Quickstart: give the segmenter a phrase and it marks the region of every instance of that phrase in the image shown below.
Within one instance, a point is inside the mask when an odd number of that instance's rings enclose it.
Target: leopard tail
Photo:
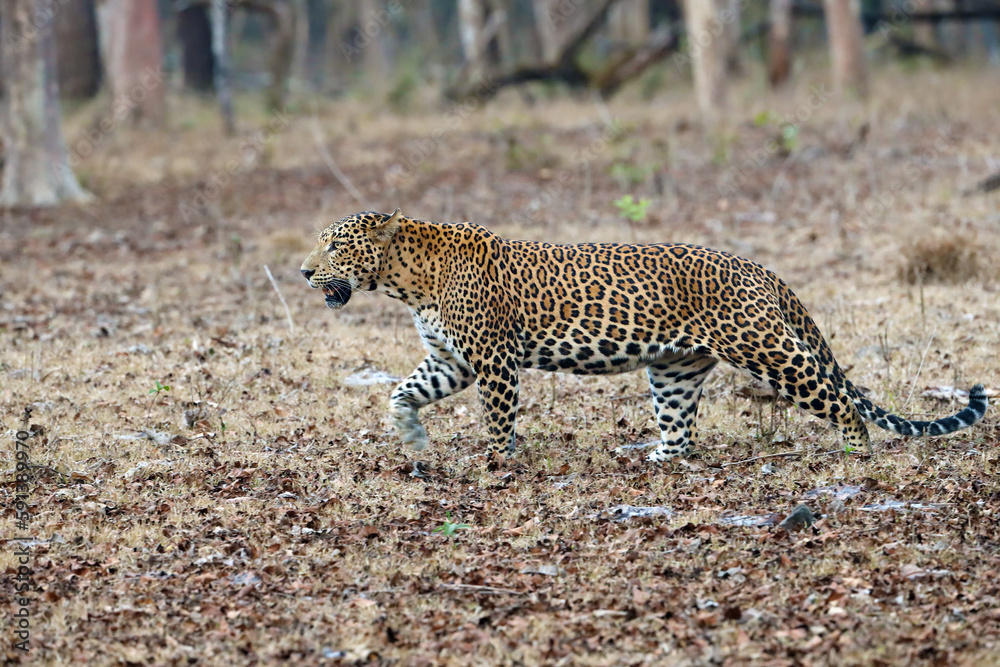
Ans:
[[[848,380],[834,357],[830,347],[805,307],[788,286],[779,278],[772,273],[774,290],[787,323],[801,340],[810,346],[824,371],[836,387],[852,401],[863,418],[881,428],[903,436],[940,436],[970,427],[984,418],[988,405],[985,389],[982,384],[975,384],[969,392],[969,404],[954,415],[931,421],[913,421],[896,416],[877,406]]]

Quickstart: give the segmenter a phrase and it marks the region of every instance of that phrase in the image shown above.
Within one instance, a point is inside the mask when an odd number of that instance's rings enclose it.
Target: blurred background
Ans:
[[[447,117],[437,135],[451,130],[484,107],[513,100],[537,118],[554,112],[550,102],[561,98],[591,107],[620,96],[633,105],[658,105],[686,98],[694,103],[690,117],[661,119],[702,130],[717,163],[726,163],[741,111],[753,109],[750,120],[775,132],[774,142],[764,144],[768,154],[789,154],[799,147],[801,124],[833,95],[864,101],[872,95],[872,70],[929,71],[939,75],[1000,67],[1000,3],[989,0],[688,0],[322,0],[11,0],[2,6],[3,62],[0,70],[7,102],[4,148],[7,165],[0,204],[33,206],[112,193],[120,183],[106,175],[107,160],[122,149],[120,130],[142,129],[172,136],[202,127],[229,137],[256,131],[258,140],[242,150],[238,170],[243,172],[273,157],[272,135],[287,130],[292,118],[360,105],[391,120],[436,113]],[[205,161],[175,159],[154,140],[137,148],[136,180],[197,176]],[[759,105],[771,91],[805,91],[788,116]],[[524,152],[516,137],[496,135],[496,155],[518,162]],[[638,174],[646,167],[628,163],[617,168],[623,180],[662,180],[662,173]],[[847,143],[864,141],[872,120],[855,114]],[[349,123],[346,115],[320,129],[337,134]],[[415,165],[389,162],[386,167],[406,176]],[[428,141],[441,142],[429,128]]]

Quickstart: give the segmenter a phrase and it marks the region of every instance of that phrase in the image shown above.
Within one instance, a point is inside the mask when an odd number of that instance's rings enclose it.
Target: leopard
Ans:
[[[953,415],[928,422],[901,418],[872,403],[848,378],[808,310],[781,278],[760,264],[723,251],[679,243],[639,244],[589,243],[566,245],[503,238],[484,227],[469,222],[446,224],[406,217],[398,208],[391,214],[366,211],[346,216],[324,229],[299,270],[312,288],[322,290],[328,308],[342,309],[356,292],[379,293],[406,303],[428,354],[391,393],[389,402],[393,425],[404,443],[419,451],[428,446],[428,433],[418,418],[420,409],[476,384],[488,437],[485,453],[490,466],[499,467],[514,454],[521,369],[531,369],[587,375],[618,374],[646,368],[659,438],[646,458],[655,463],[690,455],[697,433],[696,418],[705,380],[720,361],[742,370],[802,410],[839,428],[847,451],[872,454],[866,421],[900,436],[940,436],[970,427],[985,417],[988,399],[982,383],[970,388],[967,406]]]

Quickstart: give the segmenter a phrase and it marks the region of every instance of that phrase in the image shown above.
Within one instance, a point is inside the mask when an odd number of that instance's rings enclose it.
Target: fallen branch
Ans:
[[[478,592],[494,594],[502,594],[525,595],[525,593],[497,587],[479,585],[457,584],[442,584],[440,587],[447,590],[466,591]]]
[[[984,7],[976,9],[906,12],[860,11],[860,21],[870,25],[883,21],[896,24],[902,21],[914,23],[930,23],[935,24],[946,21],[969,21],[992,20],[1000,19],[1000,7]],[[794,2],[792,8],[793,14],[797,16],[810,17],[823,16],[826,12],[821,4],[810,2]]]
[[[792,451],[758,456],[739,461],[721,464],[721,467],[726,467],[744,464],[760,460],[785,457],[800,456],[809,453],[798,449],[797,451]]]
[[[640,394],[625,395],[613,397],[609,400],[612,402],[622,401],[627,400],[641,398],[651,398],[651,392],[648,392]]]
[[[1000,190],[1000,171],[980,181],[974,188],[962,192],[964,197],[979,193],[988,193],[996,190]]]
[[[763,455],[733,462],[721,464],[721,468],[739,465],[761,460],[773,458],[778,458],[809,455],[811,452],[800,450]],[[835,449],[830,451],[815,453],[816,456],[821,456],[840,453],[844,453],[845,449]]]
[[[543,61],[517,67],[509,71],[495,74],[488,77],[491,94],[502,87],[535,81],[559,81],[576,88],[586,88],[592,86],[592,76],[578,65],[578,57],[586,42],[594,35],[606,21],[608,10],[616,0],[601,0],[600,4],[592,9],[589,13],[577,12],[578,17],[567,31],[564,41],[560,47],[558,57],[548,62]],[[468,82],[468,70],[464,67],[457,82],[445,91],[445,97],[455,101],[463,101],[476,96],[482,82],[476,81]]]
[[[656,31],[645,44],[612,66],[607,68],[595,77],[595,84],[602,98],[607,99],[614,95],[624,84],[638,76],[651,65],[679,47],[679,33],[667,26]]]

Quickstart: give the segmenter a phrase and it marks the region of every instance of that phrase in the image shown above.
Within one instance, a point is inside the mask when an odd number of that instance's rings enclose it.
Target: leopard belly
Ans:
[[[620,344],[604,339],[595,341],[584,339],[580,345],[566,340],[558,341],[550,336],[536,336],[526,341],[524,357],[520,365],[524,368],[533,368],[546,371],[570,373],[581,375],[598,375],[623,373],[646,367],[668,353],[677,350],[664,337],[662,342]]]

